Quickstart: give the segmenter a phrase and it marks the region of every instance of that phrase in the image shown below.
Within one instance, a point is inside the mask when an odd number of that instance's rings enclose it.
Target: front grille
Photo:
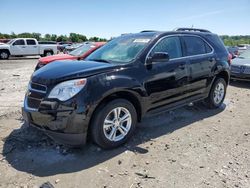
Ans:
[[[29,108],[38,109],[40,105],[41,101],[41,100],[29,97],[27,99],[27,103]]]
[[[31,82],[30,85],[30,89],[33,90],[37,90],[37,91],[42,93],[46,93],[47,89],[47,87],[43,85]]]
[[[38,109],[42,100],[43,100],[46,94],[47,88],[45,85],[43,85],[35,83],[29,83],[28,91],[27,96],[27,103],[28,107],[34,109]]]
[[[250,67],[245,67],[244,74],[250,74]]]
[[[234,73],[240,73],[241,71],[241,66],[236,66],[232,65],[231,68],[231,72]]]

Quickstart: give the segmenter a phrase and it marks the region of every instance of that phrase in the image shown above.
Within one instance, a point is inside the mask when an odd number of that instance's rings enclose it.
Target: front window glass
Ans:
[[[87,60],[112,62],[113,63],[128,63],[135,59],[140,52],[147,46],[151,39],[152,39],[153,35],[126,35],[119,37],[109,42],[101,48],[91,54],[87,59]]]
[[[163,39],[155,46],[156,47],[152,50],[151,54],[157,52],[164,52],[168,53],[170,59],[182,57],[181,43],[180,42],[179,37],[168,37]]]
[[[15,45],[25,45],[24,40],[20,39],[22,40],[17,40],[12,44]]]

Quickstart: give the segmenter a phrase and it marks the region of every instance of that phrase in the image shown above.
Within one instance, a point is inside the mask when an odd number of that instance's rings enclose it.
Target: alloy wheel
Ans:
[[[130,111],[123,107],[116,107],[111,111],[109,112],[104,121],[103,125],[103,129],[105,137],[109,140],[115,142],[122,140],[128,133],[130,130],[132,122],[132,117]]]

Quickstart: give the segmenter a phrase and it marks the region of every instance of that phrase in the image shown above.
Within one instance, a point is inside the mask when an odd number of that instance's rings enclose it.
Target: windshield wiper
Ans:
[[[107,63],[111,63],[111,61],[103,59],[89,59],[90,61],[94,61]]]

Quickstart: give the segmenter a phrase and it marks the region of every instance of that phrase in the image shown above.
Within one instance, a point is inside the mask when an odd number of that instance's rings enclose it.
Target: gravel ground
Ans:
[[[130,188],[141,187],[178,187],[182,188],[191,187],[250,187],[250,112],[249,108],[250,100],[250,83],[234,82],[229,86],[227,96],[224,104],[219,110],[209,110],[198,104],[191,107],[185,107],[155,116],[146,118],[139,124],[135,135],[126,145],[117,149],[105,151],[90,143],[80,149],[73,149],[56,144],[45,135],[33,128],[28,127],[22,120],[20,110],[29,79],[37,62],[37,58],[32,57],[5,61],[0,61],[0,187],[60,187],[64,188],[83,187],[126,187]]]

